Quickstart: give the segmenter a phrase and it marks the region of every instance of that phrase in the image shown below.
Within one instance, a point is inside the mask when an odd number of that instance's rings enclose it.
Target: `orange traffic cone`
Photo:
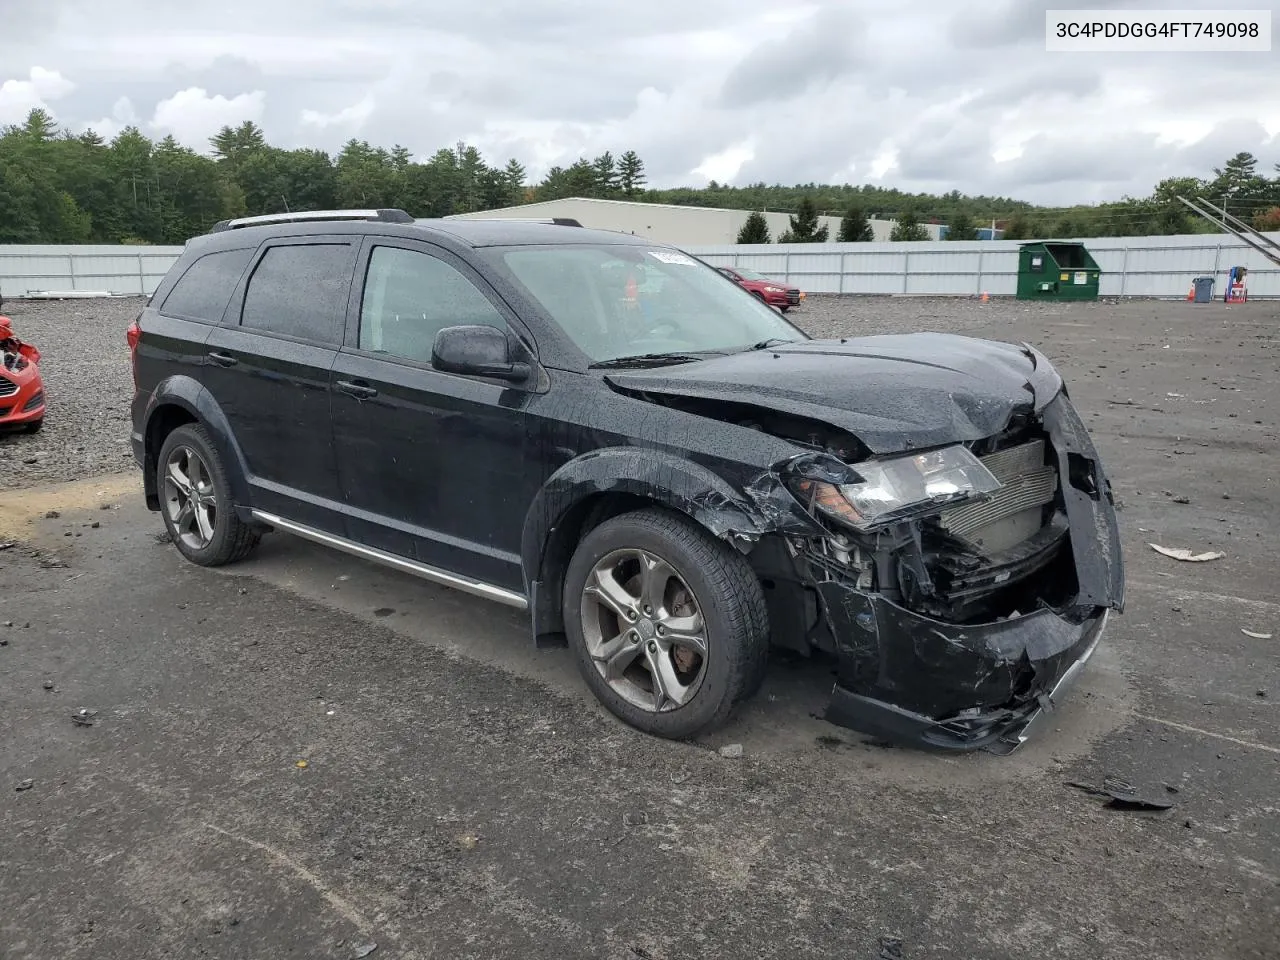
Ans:
[[[1190,302],[1195,300],[1195,287],[1194,282],[1190,288],[1186,300]]]
[[[989,295],[985,290],[982,294],[980,299],[982,303],[988,303],[990,299]]]

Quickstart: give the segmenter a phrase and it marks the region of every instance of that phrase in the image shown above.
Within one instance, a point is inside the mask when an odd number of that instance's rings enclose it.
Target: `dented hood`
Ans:
[[[874,454],[885,454],[987,437],[1002,432],[1016,409],[1043,409],[1061,389],[1061,379],[1046,358],[1032,348],[947,334],[922,333],[833,340],[810,340],[656,369],[609,372],[607,381],[621,390],[743,404],[820,421],[853,434]]]

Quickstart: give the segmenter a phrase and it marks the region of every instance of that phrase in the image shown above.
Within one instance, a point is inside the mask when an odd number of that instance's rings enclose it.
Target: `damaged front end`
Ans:
[[[802,582],[817,593],[820,610],[814,643],[836,653],[839,673],[827,719],[877,736],[945,749],[1007,752],[1017,747],[1096,648],[1110,610],[1123,608],[1124,581],[1118,531],[1110,487],[1085,429],[1064,391],[1056,390],[1049,401],[1020,407],[997,436],[899,455],[851,460],[839,449],[802,454],[779,467],[777,476],[824,532],[821,536],[787,536],[785,544]]]

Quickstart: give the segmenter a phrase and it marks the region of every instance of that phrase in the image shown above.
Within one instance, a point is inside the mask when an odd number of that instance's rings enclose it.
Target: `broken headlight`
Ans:
[[[964,447],[957,445],[927,452],[854,464],[852,468],[861,478],[859,482],[837,484],[807,478],[796,483],[798,492],[820,510],[859,531],[869,532],[900,521],[932,513],[959,502],[986,496],[1000,488],[1001,484],[974,454]]]

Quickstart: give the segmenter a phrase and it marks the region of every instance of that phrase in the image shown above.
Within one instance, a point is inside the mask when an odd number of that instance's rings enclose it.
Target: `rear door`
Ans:
[[[450,253],[423,241],[368,238],[357,272],[361,280],[352,302],[346,343],[333,368],[333,418],[339,477],[353,540],[484,582],[523,593],[519,551],[523,517],[542,479],[528,459],[529,432],[525,410],[532,392],[500,381],[442,373],[431,366],[432,346],[440,328],[457,325],[491,325],[529,342],[506,305],[468,265]]]
[[[253,506],[334,534],[344,533],[330,422],[329,373],[340,345],[359,236],[304,236],[265,242],[233,297],[223,324],[207,339],[204,383],[225,413],[246,463]]]

